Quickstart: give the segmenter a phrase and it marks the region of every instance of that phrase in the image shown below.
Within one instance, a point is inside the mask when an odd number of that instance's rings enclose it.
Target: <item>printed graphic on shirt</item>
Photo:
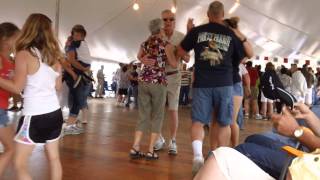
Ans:
[[[198,35],[198,38],[197,43],[207,42],[208,44],[209,45],[205,46],[200,54],[200,59],[205,61],[209,61],[211,66],[215,66],[221,64],[223,60],[223,57],[224,53],[228,51],[230,44],[232,38],[230,36],[219,34],[210,33],[206,32],[203,32]]]

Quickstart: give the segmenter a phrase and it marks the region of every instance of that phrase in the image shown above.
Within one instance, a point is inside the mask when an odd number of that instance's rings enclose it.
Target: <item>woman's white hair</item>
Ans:
[[[158,18],[151,20],[149,23],[149,29],[151,33],[152,34],[156,34],[160,33],[160,31],[162,27],[162,20],[159,18]]]

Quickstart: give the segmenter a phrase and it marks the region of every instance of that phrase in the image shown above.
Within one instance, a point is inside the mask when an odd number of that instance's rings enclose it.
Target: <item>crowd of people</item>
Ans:
[[[314,105],[319,103],[319,87],[320,69],[317,67],[317,73],[314,73],[313,69],[306,64],[305,63],[302,67],[298,67],[297,64],[291,64],[291,68],[289,69],[282,65],[276,69],[274,65],[270,62],[266,64],[265,71],[261,72],[261,66],[257,65],[254,67],[252,67],[252,62],[248,61],[246,65],[250,79],[250,84],[251,96],[246,96],[244,104],[245,117],[249,118],[251,113],[252,117],[258,120],[262,119],[267,120],[271,118],[273,111],[273,100],[266,98],[261,90],[261,81],[270,71],[274,71],[284,87],[284,89],[292,94],[296,99],[299,102],[305,103],[309,106]]]
[[[290,69],[283,67],[277,68],[270,62],[266,64],[265,72],[261,72],[261,67],[257,66],[253,67],[253,63],[246,60],[253,57],[253,49],[251,44],[238,26],[240,18],[236,17],[224,19],[224,5],[217,0],[209,4],[207,14],[209,22],[195,27],[192,18],[187,21],[187,35],[175,30],[176,15],[169,10],[163,10],[158,18],[151,20],[148,25],[150,36],[142,42],[137,57],[139,62],[127,64],[120,63],[110,86],[116,95],[117,106],[136,108],[139,114],[129,154],[131,159],[140,159],[155,160],[159,159],[158,151],[167,147],[168,155],[178,155],[177,136],[179,124],[179,106],[191,106],[191,144],[193,152],[192,172],[196,179],[278,179],[286,161],[291,158],[280,149],[286,145],[295,146],[298,142],[302,144],[301,149],[308,153],[320,147],[320,123],[316,106],[319,101],[319,88],[320,69],[315,73],[307,64],[300,68],[296,64],[292,64]],[[28,171],[28,160],[36,144],[44,144],[49,162],[51,179],[56,180],[62,179],[62,170],[59,155],[59,140],[62,135],[76,135],[84,132],[82,125],[89,122],[87,99],[93,88],[93,77],[91,68],[92,58],[85,40],[87,33],[83,25],[74,25],[64,47],[65,54],[61,51],[52,28],[52,21],[44,14],[30,14],[21,31],[14,23],[0,23],[0,140],[6,150],[0,156],[0,178],[10,161],[14,162],[17,179],[25,180],[32,179]],[[297,102],[292,109],[284,107],[275,113],[274,99],[270,99],[261,88],[271,75],[279,79],[285,90],[293,95]],[[274,131],[248,136],[243,144],[239,144],[239,130],[244,128],[244,119],[252,117],[256,119],[272,120],[274,124]],[[18,123],[16,136],[7,114],[10,94],[23,97],[22,116]],[[105,86],[104,65],[97,73],[97,84],[95,97],[104,97]],[[202,150],[205,136],[204,126],[210,127],[210,147],[212,151],[206,161]],[[169,115],[170,136],[166,138],[161,134],[166,108]],[[150,139],[148,149],[144,151],[141,147],[143,136],[150,132]],[[306,171],[291,168],[287,176],[294,179]],[[64,105],[69,107],[69,117],[64,122],[61,109]],[[187,70],[191,50],[195,51],[194,65]],[[60,92],[62,86],[68,90],[64,97]],[[67,103],[62,103],[61,99],[67,99]],[[78,120],[80,111],[83,116]]]

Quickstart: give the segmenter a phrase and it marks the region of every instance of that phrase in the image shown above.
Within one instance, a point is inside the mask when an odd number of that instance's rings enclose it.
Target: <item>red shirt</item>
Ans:
[[[259,76],[258,71],[254,68],[247,68],[250,78],[250,85],[251,87],[256,86],[256,81],[258,80]]]
[[[12,62],[1,55],[0,55],[2,66],[2,68],[0,70],[0,77],[4,79],[11,79],[14,70],[14,66],[13,62]],[[0,109],[7,109],[9,104],[8,102],[9,96],[10,98],[11,93],[0,88]]]

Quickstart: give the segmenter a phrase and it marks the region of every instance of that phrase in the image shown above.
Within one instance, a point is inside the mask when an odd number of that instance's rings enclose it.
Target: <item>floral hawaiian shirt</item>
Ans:
[[[139,81],[146,82],[146,83],[163,84],[167,85],[166,84],[165,67],[167,59],[167,56],[165,52],[165,48],[168,43],[168,42],[162,39],[155,35],[153,35],[148,38],[148,40],[144,42],[141,46],[144,54],[148,54],[149,58],[154,59],[156,60],[156,64],[153,66],[148,66],[144,65],[141,72],[139,77]]]

